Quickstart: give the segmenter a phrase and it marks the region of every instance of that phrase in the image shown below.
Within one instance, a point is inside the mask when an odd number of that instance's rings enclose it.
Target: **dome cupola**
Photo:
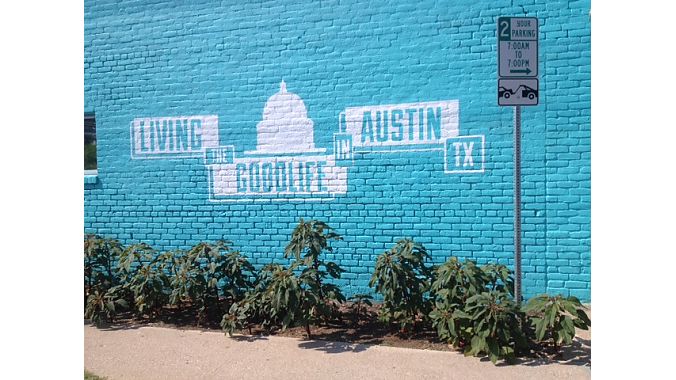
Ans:
[[[315,152],[313,128],[315,123],[307,117],[307,110],[303,101],[299,96],[286,90],[286,84],[282,79],[279,92],[271,96],[266,103],[263,112],[263,120],[257,124],[257,153],[296,153]]]

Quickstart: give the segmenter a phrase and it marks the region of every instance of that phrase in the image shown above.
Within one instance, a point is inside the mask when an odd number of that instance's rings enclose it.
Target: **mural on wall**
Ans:
[[[287,91],[286,83],[282,81],[278,92],[269,98],[264,107],[261,121],[256,125],[257,139],[256,149],[236,156],[234,145],[218,145],[218,117],[213,115],[166,118],[137,118],[131,124],[132,158],[166,158],[202,156],[208,172],[209,200],[216,202],[232,202],[258,200],[329,200],[347,192],[349,167],[354,163],[356,153],[416,151],[442,151],[444,155],[444,173],[484,173],[484,135],[459,136],[459,100],[452,100],[356,107],[347,108],[339,114],[338,132],[334,134],[334,154],[326,154],[326,148],[316,148],[314,138],[314,123],[308,116],[304,102],[297,94]]]
[[[326,154],[326,149],[314,147],[314,123],[307,115],[307,110],[303,101],[298,95],[287,91],[285,82],[281,81],[279,92],[270,97],[264,107],[262,119],[257,125],[257,143],[255,151],[245,151],[242,157],[236,157],[234,146],[227,146],[206,150],[205,161],[208,170],[210,201],[230,201],[249,200],[253,197],[275,199],[299,198],[308,200],[331,199],[337,194],[345,194],[347,190],[347,168],[336,165],[334,156]]]
[[[445,173],[480,173],[484,171],[484,136],[459,136],[459,101],[455,100],[346,108],[339,116],[339,133],[334,134],[334,151],[338,160],[353,160],[353,153],[366,153],[376,151],[444,151]]]
[[[207,148],[219,147],[218,126],[218,116],[212,115],[206,116],[166,117],[136,118],[130,124],[131,133],[131,155],[133,159],[164,158],[197,157],[202,156]]]

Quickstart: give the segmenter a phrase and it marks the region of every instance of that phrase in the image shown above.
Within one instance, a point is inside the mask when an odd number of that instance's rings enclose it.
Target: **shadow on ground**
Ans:
[[[584,339],[580,337],[575,337],[571,345],[562,348],[559,354],[553,354],[548,356],[517,358],[513,364],[528,366],[538,366],[554,364],[582,366],[591,367],[591,339]],[[511,364],[502,362],[497,364],[499,366],[507,366]],[[481,361],[489,361],[489,358],[482,358]]]
[[[359,324],[331,323],[321,326],[314,326],[312,332],[312,340],[307,340],[304,330],[300,328],[292,328],[279,335],[296,337],[304,340],[298,347],[317,350],[329,353],[354,352],[366,351],[371,345],[401,346],[411,348],[427,349],[434,345],[436,349],[444,346],[435,341],[437,335],[427,332],[416,332],[407,337],[402,337],[383,325],[373,322]]]
[[[312,340],[308,340],[303,336],[304,341],[298,344],[300,348],[317,350],[332,354],[347,352],[361,352],[367,350],[372,345],[382,344],[385,332],[370,330],[369,332],[358,329],[332,328],[320,328],[315,330],[312,335]]]
[[[222,331],[220,325],[221,311],[218,310],[211,313],[200,320],[195,307],[187,307],[183,308],[171,307],[164,307],[158,314],[149,316],[150,315],[139,316],[129,311],[120,312],[112,322],[102,322],[97,325],[93,324],[90,320],[84,319],[85,325],[90,325],[105,331],[134,330],[143,327],[162,327],[184,329],[203,331]]]
[[[233,335],[228,338],[239,342],[253,342],[263,340],[267,340],[269,339],[265,336],[261,335]]]
[[[301,342],[299,345],[300,348],[317,350],[318,351],[322,351],[326,353],[333,354],[348,352],[361,352],[367,350],[369,347],[369,345],[363,344],[359,344],[340,342],[317,340]]]
[[[84,322],[84,326],[91,326],[104,331],[115,331],[128,330],[132,330],[140,328],[145,326],[142,324],[136,324],[125,322],[121,322],[117,323],[113,322],[103,322],[98,325],[95,324],[90,321],[85,319]]]
[[[585,339],[578,337],[576,337],[571,345],[562,349],[561,357],[555,360],[561,364],[584,365],[591,366],[591,339]]]
[[[359,352],[367,350],[373,345],[395,346],[427,350],[448,351],[461,352],[439,342],[435,332],[424,331],[412,334],[407,340],[382,327],[367,324],[348,329],[332,327],[313,329],[312,340],[305,339],[299,344],[299,348],[316,350],[332,354],[348,352]],[[559,354],[554,354],[550,351],[550,355],[542,354],[537,356],[517,358],[513,363],[499,362],[498,366],[516,365],[537,366],[556,364],[591,367],[591,339],[585,339],[578,336],[574,338],[572,344],[562,348]],[[480,361],[489,361],[488,357],[482,357]],[[295,333],[290,336],[302,337]]]

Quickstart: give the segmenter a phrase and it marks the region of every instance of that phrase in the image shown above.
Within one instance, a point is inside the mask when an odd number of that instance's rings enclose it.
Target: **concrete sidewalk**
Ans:
[[[100,376],[104,376],[111,380],[126,379],[339,379],[552,379],[590,379],[590,367],[582,365],[534,362],[511,366],[495,366],[488,361],[464,356],[458,353],[318,341],[307,341],[291,338],[270,336],[258,338],[240,337],[230,338],[221,333],[154,327],[129,328],[116,330],[104,330],[85,325],[85,368]]]

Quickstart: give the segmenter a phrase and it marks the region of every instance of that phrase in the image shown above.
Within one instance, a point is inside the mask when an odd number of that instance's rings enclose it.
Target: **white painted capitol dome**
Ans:
[[[307,117],[307,110],[303,101],[299,96],[286,90],[286,84],[282,79],[279,92],[271,96],[265,104],[262,121],[257,124],[257,150],[251,153],[300,153],[323,152],[326,149],[316,149],[314,143],[314,122]]]

